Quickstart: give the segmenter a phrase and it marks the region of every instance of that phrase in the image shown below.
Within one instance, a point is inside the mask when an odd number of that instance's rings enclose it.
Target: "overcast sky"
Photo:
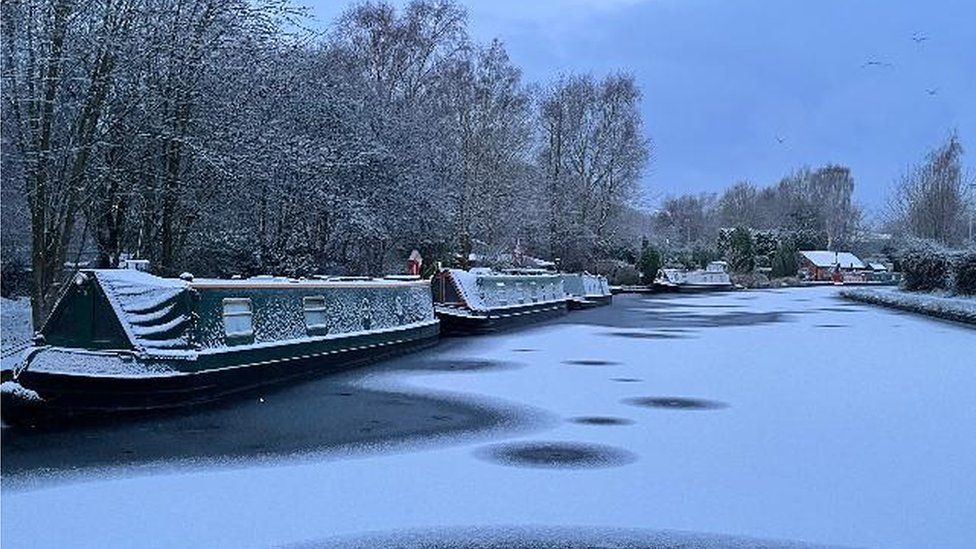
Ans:
[[[589,72],[599,75],[618,70],[633,72],[643,92],[643,111],[646,133],[653,143],[652,160],[643,185],[650,196],[721,190],[739,179],[769,185],[796,167],[834,162],[852,167],[857,184],[856,197],[874,214],[883,206],[887,191],[897,175],[956,128],[967,147],[967,165],[976,165],[976,0],[483,0],[466,2],[472,35],[480,41],[500,38],[528,81],[544,83],[566,72]],[[329,0],[305,0],[321,26],[329,23],[349,3]]]

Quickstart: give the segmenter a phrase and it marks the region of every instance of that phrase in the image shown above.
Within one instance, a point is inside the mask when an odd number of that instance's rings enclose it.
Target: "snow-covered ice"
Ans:
[[[32,336],[30,300],[24,297],[14,299],[6,298],[0,298],[0,369],[7,371],[12,371],[20,361],[21,351],[29,345]]]
[[[306,447],[291,448],[288,441],[317,426],[302,420],[301,402],[279,421],[287,441],[268,436],[263,448],[250,450],[247,434],[218,423],[184,453],[205,456],[213,448],[235,448],[231,467],[211,458],[190,463],[177,459],[180,448],[156,455],[152,468],[138,454],[117,463],[80,455],[99,466],[75,470],[53,462],[12,472],[8,467],[10,432],[5,429],[2,540],[4,547],[218,546],[239,547],[308,543],[327,547],[329,538],[374,532],[504,526],[646,528],[872,547],[969,547],[976,536],[976,480],[975,331],[954,324],[842,300],[831,287],[683,296],[616,296],[613,306],[568,315],[558,322],[494,336],[450,340],[433,350],[348,374],[349,383],[370,394],[397,392],[538,416],[532,421],[464,430],[464,436],[415,436],[403,444],[335,448],[310,435]],[[507,363],[512,367],[422,368],[396,367],[401,362]],[[166,437],[167,421],[141,422],[130,437]],[[259,418],[263,404],[248,400],[219,413]],[[70,434],[48,433],[49,440],[85,437],[85,426]],[[96,452],[98,440],[76,446],[76,452]],[[9,462],[29,463],[29,453]],[[244,430],[251,420],[230,424]]]

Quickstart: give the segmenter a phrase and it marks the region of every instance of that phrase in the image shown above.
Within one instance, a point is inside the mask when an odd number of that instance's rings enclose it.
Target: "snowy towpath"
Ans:
[[[223,546],[333,546],[337,535],[365,547],[384,544],[393,532],[410,529],[414,540],[492,539],[503,547],[518,539],[576,538],[580,544],[617,540],[620,547],[658,546],[676,538],[692,547],[757,546],[754,542],[656,532],[669,530],[869,547],[969,547],[976,536],[976,357],[976,331],[951,324],[840,300],[832,287],[692,296],[617,296],[612,307],[571,314],[559,322],[495,336],[449,340],[434,350],[238,403],[170,418],[43,433],[3,433],[2,545],[10,547]]]

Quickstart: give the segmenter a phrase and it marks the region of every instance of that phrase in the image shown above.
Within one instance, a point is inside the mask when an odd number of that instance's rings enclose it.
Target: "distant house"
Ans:
[[[859,273],[869,268],[857,256],[848,252],[837,252],[825,251],[801,251],[799,259],[800,272],[807,280],[824,281],[831,281],[835,270],[839,270],[845,277],[849,274]]]

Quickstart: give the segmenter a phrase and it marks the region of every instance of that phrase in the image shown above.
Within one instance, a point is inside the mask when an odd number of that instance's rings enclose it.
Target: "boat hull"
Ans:
[[[615,286],[611,288],[611,294],[618,294],[633,293],[638,294],[646,294],[659,293],[663,291],[673,291],[662,286],[651,284],[653,285]]]
[[[441,322],[441,332],[446,335],[469,335],[482,334],[500,331],[560,316],[567,313],[568,308],[567,301],[527,304],[523,306],[491,310],[484,312],[476,312],[468,310],[453,310],[449,308],[435,307],[435,313]]]
[[[571,299],[568,303],[569,309],[574,310],[581,310],[610,305],[612,302],[612,295],[602,295],[600,296],[587,296],[581,299]]]
[[[717,292],[733,290],[734,288],[733,284],[701,284],[687,283],[677,285],[673,291],[685,293]]]
[[[17,374],[15,390],[2,390],[0,406],[4,422],[11,425],[82,416],[138,412],[191,406],[218,400],[260,387],[342,370],[434,345],[438,342],[439,324],[435,321],[402,329],[344,337],[339,341],[302,342],[265,349],[242,350],[238,356],[224,356],[195,371],[143,376],[80,375],[27,369]]]

